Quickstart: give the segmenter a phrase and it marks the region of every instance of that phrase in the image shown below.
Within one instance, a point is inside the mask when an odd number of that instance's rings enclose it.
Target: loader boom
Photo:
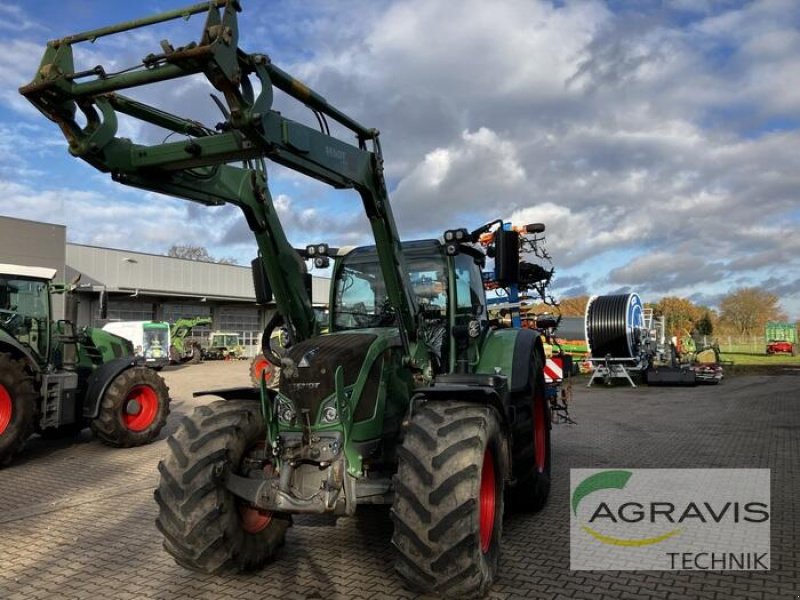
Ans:
[[[317,334],[313,310],[303,280],[306,265],[288,241],[269,193],[264,157],[336,188],[353,188],[359,193],[375,239],[390,302],[399,315],[401,336],[406,355],[412,355],[417,335],[417,310],[411,294],[396,225],[388,199],[377,130],[364,127],[327,103],[324,98],[271,63],[267,55],[246,53],[238,48],[237,0],[216,0],[155,16],[49,41],[35,78],[19,91],[51,120],[58,124],[68,141],[70,152],[120,183],[209,205],[231,204],[240,207],[257,242],[260,256],[278,307],[297,342]],[[206,11],[207,15],[200,41],[174,49],[165,39],[160,53],[146,55],[138,67],[111,74],[101,67],[75,73],[72,45],[101,37]],[[225,99],[217,101],[226,119],[215,129],[127,97],[119,91],[203,73]],[[139,144],[118,136],[117,112],[189,137],[183,140],[150,145]],[[274,89],[279,89],[308,107],[318,116],[321,131],[289,119],[272,109]],[[333,137],[327,127],[326,116],[354,133],[358,145]],[[75,117],[79,109],[85,117],[85,126],[79,125]],[[260,82],[260,92],[255,96],[251,76]]]

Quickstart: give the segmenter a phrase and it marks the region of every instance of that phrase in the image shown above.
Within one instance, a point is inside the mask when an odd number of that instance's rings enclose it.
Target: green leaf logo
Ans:
[[[583,498],[596,491],[606,489],[624,489],[633,474],[629,471],[621,470],[610,470],[594,474],[583,480],[576,488],[572,495],[571,505],[573,512],[577,517],[577,508]],[[679,534],[682,530],[676,529],[654,537],[635,539],[618,538],[602,534],[587,526],[583,526],[581,529],[602,543],[617,546],[640,547],[659,543]]]
[[[577,508],[582,499],[593,492],[604,489],[623,489],[632,475],[631,471],[619,470],[610,470],[601,472],[588,477],[581,482],[576,488],[573,493],[571,503],[573,512],[577,517]]]

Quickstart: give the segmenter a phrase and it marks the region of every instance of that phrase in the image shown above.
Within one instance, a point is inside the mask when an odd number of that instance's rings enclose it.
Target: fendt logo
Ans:
[[[573,569],[663,569],[758,570],[769,569],[769,469],[692,469],[682,470],[660,469],[572,470],[571,503],[571,563]]]

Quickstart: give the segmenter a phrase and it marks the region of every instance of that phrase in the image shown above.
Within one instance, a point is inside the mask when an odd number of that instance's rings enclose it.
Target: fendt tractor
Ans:
[[[411,588],[453,597],[479,596],[487,590],[497,570],[505,506],[533,511],[544,507],[550,487],[550,418],[544,395],[542,341],[535,330],[490,328],[481,269],[490,254],[499,285],[513,285],[520,277],[520,232],[497,221],[471,232],[457,226],[445,232],[443,240],[400,241],[387,192],[378,131],[364,127],[272,63],[265,54],[248,54],[238,47],[237,1],[218,0],[49,42],[34,80],[19,91],[63,131],[72,153],[120,183],[213,206],[227,203],[240,208],[260,250],[252,268],[259,300],[274,298],[278,311],[262,336],[264,354],[281,366],[279,389],[245,387],[212,392],[222,399],[196,409],[169,439],[169,454],[159,466],[161,480],[155,495],[164,547],[181,566],[207,573],[260,568],[273,558],[283,544],[294,514],[354,515],[361,504],[390,504],[397,570]],[[337,252],[321,242],[298,252],[286,239],[267,185],[266,159],[338,188],[358,192],[375,240],[372,246]],[[113,34],[199,13],[207,14],[200,40],[178,48],[166,41],[140,63],[115,72],[100,66],[76,71],[72,46]],[[216,128],[160,109],[120,93],[124,90],[187,77],[194,83],[203,74],[223,98],[213,97],[223,116]],[[312,307],[306,258],[323,268],[333,258],[328,332],[322,335]],[[117,134],[119,113],[178,135],[161,143],[138,143]],[[319,128],[288,119],[271,107],[276,89],[311,109]],[[269,342],[274,328],[286,327],[290,343],[284,356],[273,356]],[[352,143],[330,133],[329,119],[356,138]],[[478,243],[486,233],[493,235],[485,246]],[[148,140],[165,138],[155,131]]]
[[[169,410],[168,389],[162,379],[150,369],[137,365],[132,344],[126,339],[95,328],[74,329],[75,319],[52,321],[51,294],[66,294],[67,314],[75,312],[68,307],[75,307],[70,284],[52,284],[56,269],[0,264],[0,465],[8,464],[35,431],[46,437],[74,434],[89,426],[101,440],[113,446],[128,447],[149,443],[158,436],[166,421]]]

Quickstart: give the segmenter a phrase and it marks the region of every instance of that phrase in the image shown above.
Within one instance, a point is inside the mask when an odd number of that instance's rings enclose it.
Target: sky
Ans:
[[[440,236],[447,228],[473,228],[499,218],[519,224],[544,221],[556,275],[552,284],[556,296],[637,292],[647,302],[675,294],[712,307],[732,289],[755,286],[777,295],[790,318],[800,319],[800,5],[796,0],[639,0],[635,1],[441,0],[242,0],[240,48],[264,54],[361,123],[380,130],[391,202],[403,240]],[[0,215],[65,224],[70,242],[162,254],[173,244],[204,245],[214,257],[232,257],[246,265],[257,249],[239,211],[232,207],[211,208],[121,186],[67,153],[63,135],[16,92],[34,75],[47,40],[187,5],[183,0],[141,0],[135,3],[67,0],[0,3],[0,30],[6,43],[0,57]],[[325,241],[334,246],[370,243],[369,229],[355,192],[335,190],[274,165],[269,168],[270,188],[291,242],[298,246]],[[159,49],[162,38],[179,46],[199,37],[203,18],[195,18],[75,47],[77,68],[129,67]],[[192,77],[129,95],[212,126],[222,119],[205,81]],[[163,140],[161,133],[122,120],[119,134],[151,144]],[[309,112],[278,96],[274,108],[305,123],[315,123]]]

